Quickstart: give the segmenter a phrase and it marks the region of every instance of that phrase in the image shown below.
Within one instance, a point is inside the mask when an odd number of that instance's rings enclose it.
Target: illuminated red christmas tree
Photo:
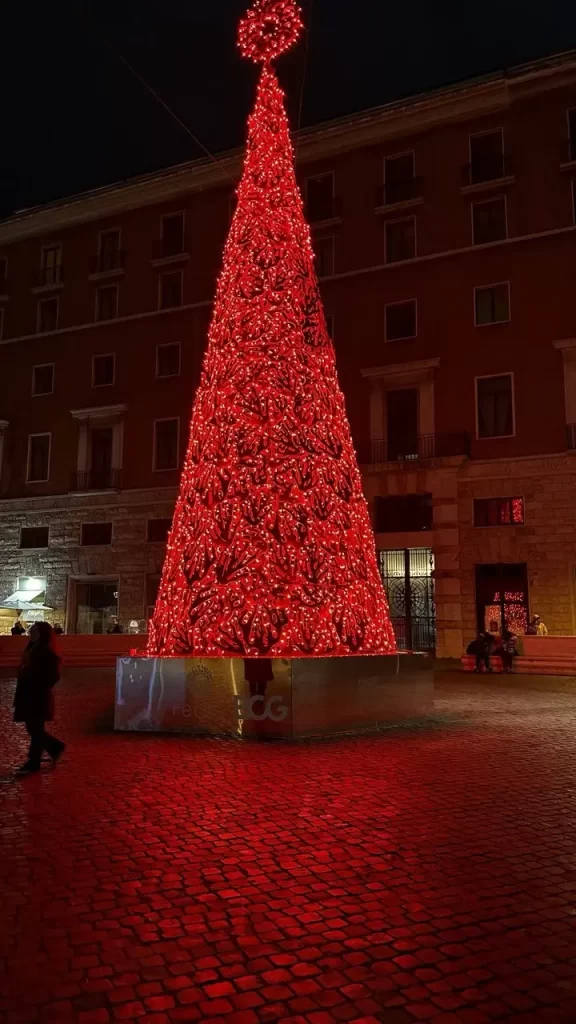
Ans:
[[[240,25],[239,44],[244,55],[263,64],[254,111],[249,119],[247,151],[236,210],[226,244],[202,375],[193,406],[190,438],[157,602],[150,628],[149,656],[317,656],[391,653],[396,647],[375,555],[374,541],[342,395],[338,385],[333,346],[328,335],[316,277],[310,237],[295,176],[293,155],[283,97],[270,61],[294,43],[302,27],[295,0],[257,0]]]

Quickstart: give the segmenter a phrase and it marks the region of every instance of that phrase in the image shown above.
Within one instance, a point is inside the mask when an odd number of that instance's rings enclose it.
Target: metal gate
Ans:
[[[436,637],[433,580],[434,556],[430,547],[409,549],[385,550],[379,551],[379,566],[388,598],[391,618],[395,633],[398,648],[402,650],[434,650]]]

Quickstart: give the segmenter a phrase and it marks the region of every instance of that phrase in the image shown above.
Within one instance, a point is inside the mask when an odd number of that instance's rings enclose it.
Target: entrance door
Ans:
[[[528,588],[526,563],[497,563],[495,564],[477,564],[476,570],[477,627],[479,631],[499,634],[505,627],[518,634],[525,634],[528,621]]]
[[[395,633],[398,649],[403,650],[433,650],[435,646],[435,610],[432,573],[434,566],[434,558],[432,550],[428,548],[385,550],[379,552],[379,566],[388,598],[391,619]]]
[[[389,461],[394,461],[407,458],[416,458],[418,454],[418,388],[413,388],[386,391],[387,457]]]
[[[75,632],[79,634],[101,634],[105,633],[112,617],[117,616],[118,612],[118,582],[76,582],[76,627]]]

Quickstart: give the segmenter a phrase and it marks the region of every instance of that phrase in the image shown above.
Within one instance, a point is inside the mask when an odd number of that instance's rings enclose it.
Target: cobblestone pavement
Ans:
[[[288,1021],[298,1024],[381,1024],[576,1021],[576,687],[550,692],[460,680],[439,685],[434,725],[414,731],[315,743],[265,745],[110,733],[111,673],[91,671],[69,675],[60,686],[60,713],[54,730],[69,742],[59,767],[16,781],[11,771],[26,753],[22,727],[10,723],[11,683],[0,681],[0,953],[6,974],[0,975],[0,1022],[193,1022],[243,1024]]]

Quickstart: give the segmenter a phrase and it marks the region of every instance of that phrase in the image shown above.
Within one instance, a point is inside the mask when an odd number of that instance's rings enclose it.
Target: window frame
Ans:
[[[172,218],[180,217],[182,221],[182,247],[179,253],[171,254],[174,256],[181,256],[185,251],[186,225],[186,210],[184,209],[161,214],[160,221],[160,235],[161,249],[164,242],[164,221]],[[160,258],[170,259],[170,256],[164,256]]]
[[[486,245],[494,245],[506,240],[509,238],[508,229],[508,217],[507,196],[504,194],[476,200],[473,200],[470,205],[471,231],[472,245],[475,247]],[[474,223],[474,208],[485,205],[498,201],[503,200],[504,204],[504,224],[505,232],[502,238],[493,240],[489,242],[476,242],[475,238]]]
[[[305,179],[304,208],[307,220],[309,216],[308,212],[309,198],[309,181],[317,181],[331,177],[332,183],[331,195],[332,201],[332,212],[330,216],[325,218],[310,220],[311,224],[320,224],[335,219],[335,206],[334,202],[336,193],[335,188],[335,170],[333,169],[321,173],[308,175]]]
[[[418,255],[417,244],[417,219],[415,215],[410,215],[401,217],[388,219],[384,221],[384,264],[387,266],[410,262],[416,259]],[[414,227],[414,254],[410,257],[402,259],[389,261],[388,257],[388,241],[387,234],[389,226],[394,224],[407,222],[412,220]]]
[[[384,339],[385,343],[392,343],[396,341],[403,341],[412,340],[418,337],[418,303],[417,298],[411,298],[385,303],[384,310]],[[415,327],[414,334],[400,337],[390,338],[388,336],[387,323],[387,310],[391,307],[410,304],[408,303],[413,303],[415,308]]]
[[[475,433],[477,441],[483,441],[492,442],[516,437],[516,419],[515,396],[515,376],[514,371],[505,371],[497,373],[474,376],[475,414]],[[479,408],[478,381],[483,380],[496,378],[509,376],[511,380],[512,431],[510,434],[493,435],[486,437],[481,436],[479,432]]]
[[[119,318],[119,283],[115,281],[105,283],[97,284],[95,291],[95,309],[94,318],[96,323],[109,323]],[[116,296],[116,312],[114,317],[110,318],[104,318],[100,317],[100,293],[104,290],[111,290],[115,290]]]
[[[53,333],[59,329],[59,322],[60,304],[58,295],[52,295],[48,296],[42,296],[37,299],[37,314],[36,333],[39,334],[44,335]],[[56,326],[50,330],[41,330],[41,306],[53,301],[56,305]]]
[[[572,147],[576,145],[576,136],[573,140],[570,128],[570,116],[573,112],[576,120],[576,106],[566,108],[566,122],[568,146],[567,162],[570,163],[574,162],[574,158],[572,156]]]
[[[97,249],[98,263],[102,254],[102,238],[105,236],[114,234],[118,235],[118,245],[117,252],[121,252],[122,234],[122,229],[119,225],[118,227],[111,227],[99,230],[98,234]]]
[[[525,526],[526,524],[525,499],[523,495],[515,494],[509,497],[509,496],[474,498],[472,500],[472,524],[475,529],[486,529],[518,527]],[[492,524],[488,523],[479,525],[476,521],[476,507],[479,502],[487,503],[490,502],[497,502],[502,503],[506,502],[510,503],[510,511],[511,515],[510,522]],[[518,500],[522,502],[522,512],[523,518],[521,523],[516,523],[512,521],[512,510],[511,503]]]
[[[32,527],[21,524],[19,534],[19,542],[18,549],[31,551],[36,550],[46,550],[50,545],[50,526],[40,526]],[[47,532],[47,541],[45,545],[38,546],[30,545],[22,546],[22,538],[23,530],[32,530],[45,529]]]
[[[52,431],[42,431],[28,434],[28,441],[26,467],[26,484],[38,484],[50,482],[51,459],[52,437]],[[30,473],[31,465],[32,443],[33,439],[39,437],[49,437],[48,446],[47,473],[46,477],[42,479],[30,479]]]
[[[474,325],[475,328],[491,327],[511,322],[511,285],[510,280],[495,282],[479,286],[473,286],[473,303]],[[477,309],[476,296],[477,292],[484,291],[506,285],[508,297],[508,316],[506,320],[498,320],[481,323],[477,322]]]
[[[180,460],[180,433],[181,429],[180,422],[180,416],[172,416],[168,417],[162,417],[154,419],[153,424],[153,440],[152,463],[152,472],[159,473],[173,472],[178,469]],[[176,455],[175,466],[159,468],[156,466],[157,448],[157,424],[167,422],[173,422],[174,420],[177,424],[176,445]]]
[[[98,388],[113,387],[116,382],[116,367],[115,352],[108,352],[106,353],[96,353],[92,355],[92,363],[91,386],[93,388]],[[111,382],[104,384],[97,384],[95,381],[95,367],[97,359],[105,359],[112,358],[112,368],[113,370]]]
[[[176,342],[169,342],[161,343],[156,345],[155,375],[155,379],[162,380],[169,379],[180,376],[182,372],[182,345],[180,341]],[[159,374],[159,353],[161,349],[171,348],[172,347],[178,347],[178,369],[177,373],[163,374]]]
[[[31,397],[45,397],[54,393],[55,375],[55,362],[49,362],[42,364],[34,364],[32,368],[32,376]],[[34,390],[35,380],[35,371],[41,369],[45,369],[49,367],[52,367],[52,387],[50,391],[42,392],[38,392]]]
[[[317,274],[319,280],[326,280],[335,275],[335,252],[336,248],[335,241],[335,234],[333,232],[325,235],[321,234],[314,240],[317,244],[320,242],[330,242],[331,254],[331,272],[327,274],[320,274],[318,256],[313,242],[314,255],[315,259],[315,265],[318,269]]]
[[[147,518],[146,537],[146,543],[151,544],[160,544],[167,545],[169,535],[173,520],[168,517],[161,517],[153,516]],[[168,528],[166,533],[166,537],[162,540],[155,540],[150,538],[150,523],[155,521],[168,522]]]
[[[99,522],[82,522],[80,525],[80,547],[112,547],[114,540],[114,525],[113,521],[103,521]],[[103,525],[110,526],[110,538],[109,542],[103,543],[84,543],[83,536],[85,527],[90,526],[105,526]]]
[[[175,269],[166,269],[160,272],[158,276],[158,311],[163,312],[182,308],[184,304],[184,272],[182,268]],[[163,306],[161,302],[162,296],[162,280],[168,276],[176,276],[177,274],[180,278],[180,303],[177,305]]]
[[[485,182],[472,183],[473,173],[472,146],[472,139],[495,134],[500,132],[501,140],[501,149],[503,176],[506,176],[504,141],[504,125],[477,132],[468,132],[468,149],[470,173],[470,178],[471,184],[485,184]],[[498,178],[488,179],[488,182],[501,180]]]
[[[42,278],[42,284],[49,287],[58,285],[62,283],[63,247],[62,242],[45,243],[41,246],[40,255],[40,267]],[[45,253],[51,250],[59,250],[59,258],[54,265],[57,269],[57,273],[53,281],[48,282],[43,279],[48,268],[45,266],[44,257]]]

